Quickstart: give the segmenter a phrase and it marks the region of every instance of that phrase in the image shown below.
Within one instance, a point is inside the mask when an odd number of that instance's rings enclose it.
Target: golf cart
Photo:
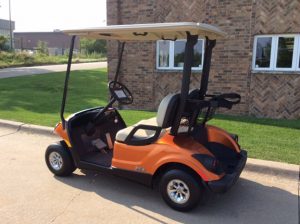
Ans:
[[[52,144],[47,148],[45,156],[47,165],[51,172],[58,176],[68,176],[77,168],[87,170],[94,170],[114,174],[159,189],[162,197],[167,204],[174,209],[181,211],[187,211],[195,207],[207,190],[217,193],[222,193],[228,190],[238,179],[245,165],[247,158],[247,152],[241,149],[238,143],[238,136],[206,123],[214,115],[217,108],[230,108],[240,102],[241,96],[235,93],[228,93],[217,95],[208,95],[207,91],[212,51],[216,43],[216,39],[222,38],[225,34],[215,26],[198,23],[167,23],[116,25],[90,29],[68,30],[64,32],[72,36],[61,109],[61,121],[55,128],[55,132],[63,139],[59,142]],[[174,41],[178,39],[186,39],[181,89],[179,93],[170,93],[163,98],[158,108],[156,117],[141,121],[131,126],[127,126],[118,111],[113,105],[120,104],[129,104],[133,103],[133,97],[129,89],[118,80],[125,41],[148,41],[165,40]],[[112,40],[118,40],[120,44],[119,60],[114,80],[109,82],[108,88],[111,95],[109,103],[104,107],[91,108],[73,114],[65,119],[64,115],[74,43],[76,36],[90,38]],[[189,90],[193,59],[194,47],[200,37],[205,37],[205,47],[204,62],[200,87],[196,89]]]

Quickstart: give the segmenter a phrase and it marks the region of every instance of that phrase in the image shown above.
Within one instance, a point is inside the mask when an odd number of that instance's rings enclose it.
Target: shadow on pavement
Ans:
[[[221,223],[253,223],[296,223],[297,217],[297,196],[278,188],[274,187],[265,186],[261,184],[241,178],[232,190],[222,195],[216,195],[208,194],[206,203],[199,206],[194,210],[188,213],[183,213],[175,211],[168,207],[162,200],[158,192],[139,184],[134,183],[122,178],[105,174],[88,171],[84,171],[82,175],[74,174],[70,177],[66,178],[56,177],[56,179],[66,184],[84,191],[95,192],[98,196],[109,200],[127,207],[152,219],[161,223],[166,223],[151,214],[156,213],[178,222],[187,223]]]

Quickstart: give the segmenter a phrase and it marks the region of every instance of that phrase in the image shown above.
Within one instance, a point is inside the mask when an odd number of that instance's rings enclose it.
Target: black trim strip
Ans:
[[[116,168],[113,167],[112,170],[114,172],[111,172],[115,175],[128,179],[133,181],[150,187],[152,184],[152,175],[148,173],[140,172],[128,170]]]
[[[152,186],[152,175],[148,173],[140,172],[129,170],[122,169],[113,167],[107,167],[101,166],[96,164],[83,161],[80,161],[77,167],[80,169],[93,170],[118,176],[144,185],[150,187]]]

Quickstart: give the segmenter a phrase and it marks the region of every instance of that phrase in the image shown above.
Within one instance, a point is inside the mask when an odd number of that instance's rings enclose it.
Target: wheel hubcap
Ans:
[[[49,160],[51,167],[55,170],[60,170],[62,168],[63,164],[63,160],[60,154],[56,152],[51,152],[49,156]]]
[[[167,191],[168,195],[172,201],[176,202],[174,203],[182,204],[186,203],[189,200],[190,196],[190,191],[186,183],[181,180],[177,179],[174,179],[169,182],[167,186]]]

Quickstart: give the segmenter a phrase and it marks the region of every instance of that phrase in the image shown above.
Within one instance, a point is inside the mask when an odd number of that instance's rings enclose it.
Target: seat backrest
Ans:
[[[157,119],[157,123],[159,127],[163,128],[167,128],[171,126],[175,117],[177,108],[179,101],[179,94],[168,94],[168,95],[164,97],[159,106],[156,119]]]

